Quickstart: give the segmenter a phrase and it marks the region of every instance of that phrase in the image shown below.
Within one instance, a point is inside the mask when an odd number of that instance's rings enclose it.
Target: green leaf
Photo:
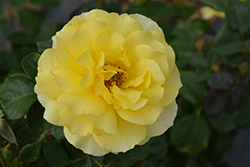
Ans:
[[[142,160],[146,158],[150,151],[148,146],[146,145],[142,146],[137,146],[131,150],[125,153],[121,153],[116,156],[112,155],[114,154],[109,154],[104,157],[104,164],[108,166],[109,167],[128,167],[137,162]]]
[[[176,8],[178,12],[179,17],[184,18],[182,19],[187,19],[194,13],[195,9],[192,7],[186,5],[180,4],[182,5],[176,5]]]
[[[29,108],[34,102],[36,99],[36,95],[34,92],[34,87],[35,83],[29,78],[26,76],[19,74],[16,74],[9,76],[1,86],[0,89],[0,102],[3,106],[3,110],[7,117],[12,120],[21,118],[22,117],[26,114]]]
[[[51,129],[51,133],[55,138],[60,139],[64,139],[65,137],[64,136],[63,127],[59,126],[52,125]]]
[[[68,159],[67,155],[65,151],[61,145],[59,143],[55,142],[51,141],[53,142],[45,142],[43,145],[43,152],[47,162],[51,167],[61,167],[65,165],[67,163]]]
[[[52,46],[52,40],[50,39],[48,40],[40,41],[36,43],[38,48],[39,53],[42,53],[45,49],[53,47]]]
[[[31,143],[26,145],[21,149],[19,154],[19,158],[22,164],[27,164],[35,162],[38,158],[40,153],[41,144],[37,142],[33,142],[35,143]]]
[[[148,143],[150,149],[150,153],[147,159],[158,159],[158,160],[162,158],[166,155],[168,149],[167,144],[167,140],[166,135],[163,135],[159,136],[151,138],[149,142]]]
[[[243,41],[239,33],[236,32],[230,29],[226,23],[220,30],[216,36],[214,41],[215,47],[214,45],[215,52],[219,53],[222,56],[226,56],[234,54],[240,52],[242,48],[244,45]]]
[[[7,33],[9,30],[11,25],[10,21],[6,18],[1,18],[0,23],[0,28],[3,33]]]
[[[226,18],[229,25],[229,26],[235,30],[239,30],[242,34],[243,33],[250,31],[250,23],[249,25],[250,19],[250,9],[246,6],[244,2],[240,2],[239,0],[229,0],[229,2],[228,6],[226,10]]]
[[[216,10],[220,11],[224,11],[226,8],[228,4],[228,1],[230,0],[198,0],[205,5],[209,6],[215,9]]]
[[[186,52],[179,54],[178,61],[179,64],[188,65],[190,65],[196,67],[208,67],[208,63],[203,56],[198,54],[194,52]]]
[[[57,28],[55,24],[49,24],[45,23],[47,24],[42,24],[39,28],[39,30],[35,37],[34,36],[35,40],[36,41],[40,41],[49,39],[54,35],[55,35]]]
[[[22,5],[23,4],[25,0],[7,0],[8,2],[16,6]]]
[[[219,115],[214,117],[210,116],[209,118],[209,122],[210,121],[212,126],[216,131],[224,133],[228,132],[234,128],[234,116],[229,114],[225,112],[223,112]]]
[[[180,90],[180,92],[181,96],[182,96],[188,100],[194,103],[201,103],[203,98],[204,97],[206,93],[206,89],[205,85],[199,82],[198,81],[196,74],[194,72],[184,71],[186,72],[181,72],[181,78],[183,86]]]
[[[207,80],[207,84],[212,88],[219,90],[225,90],[229,88],[234,82],[238,77],[228,71],[223,71],[215,73],[214,74],[210,76],[211,77]]]
[[[29,34],[22,32],[15,32],[13,33],[8,36],[8,40],[12,42],[14,44],[28,44],[32,43],[31,36]]]
[[[19,150],[16,144],[12,144],[7,148],[5,148],[7,149],[3,151],[3,156],[5,160],[7,163],[14,159],[18,154]]]
[[[250,122],[250,107],[249,98],[246,102],[245,100],[245,103],[238,109],[237,114],[235,118],[235,124],[238,126],[245,126],[249,124]]]
[[[184,117],[177,121],[176,122],[172,129],[171,134],[171,141],[176,149],[181,152],[186,152],[190,154],[196,154],[200,152],[206,148],[208,144],[210,136],[210,130],[208,125],[206,121],[203,117],[203,116],[190,115],[185,117]]]
[[[51,124],[46,121],[43,117],[44,109],[40,104],[41,103],[37,102],[33,104],[33,105],[30,109],[27,115],[27,123],[30,129],[36,132],[41,133],[45,132],[49,132],[52,126]]]
[[[18,13],[20,21],[21,26],[28,29],[33,31],[37,30],[42,23],[44,19],[44,14],[40,12],[37,11],[24,8],[22,8],[22,9],[18,11]]]
[[[35,131],[30,130],[30,129],[26,123],[26,125],[20,128],[16,131],[15,130],[16,138],[19,139],[21,145],[26,145],[26,144],[35,142],[39,137],[39,134],[34,132]]]
[[[41,0],[43,1],[39,0],[31,0],[31,3],[33,3],[37,5],[41,6],[45,8],[50,9],[57,7],[60,3],[60,0]]]
[[[30,54],[23,59],[22,62],[22,66],[26,74],[34,81],[35,81],[35,78],[37,74],[37,63],[40,56],[40,55],[36,53],[31,53],[33,54]]]
[[[66,166],[65,164],[65,167],[91,167],[91,160],[87,155],[86,157],[79,159],[75,160],[77,161],[73,161],[69,162]]]
[[[17,144],[15,137],[15,136],[12,130],[6,121],[2,118],[0,118],[0,135],[4,138],[10,142]]]
[[[19,63],[17,56],[14,53],[6,51],[7,50],[0,50],[0,69],[8,70],[12,70],[13,69],[18,65],[19,65],[20,61]]]
[[[176,9],[175,6],[169,3],[164,3],[157,1],[148,1],[147,4],[147,8],[148,16],[153,17],[160,17],[173,18],[177,17],[178,14]]]

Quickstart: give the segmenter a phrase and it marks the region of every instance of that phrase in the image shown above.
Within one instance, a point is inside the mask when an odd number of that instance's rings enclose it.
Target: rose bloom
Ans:
[[[38,73],[36,79],[35,91],[40,102],[45,108],[44,118],[50,123],[64,127],[64,133],[66,138],[71,144],[89,154],[97,156],[101,156],[110,152],[114,153],[125,152],[131,149],[136,145],[140,145],[145,143],[152,137],[163,134],[172,124],[177,112],[177,106],[175,100],[181,86],[180,76],[177,68],[175,64],[175,55],[172,49],[165,41],[163,32],[155,22],[148,18],[139,14],[130,15],[126,14],[109,13],[102,10],[92,10],[92,11],[76,16],[67,23],[56,35],[52,37],[53,43],[52,48],[46,49],[41,56],[38,62]]]

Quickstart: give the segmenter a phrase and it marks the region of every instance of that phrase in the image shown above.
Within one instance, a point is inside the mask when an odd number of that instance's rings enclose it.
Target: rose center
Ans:
[[[105,85],[109,90],[110,91],[111,91],[111,87],[113,87],[115,85],[119,87],[121,86],[124,81],[125,77],[124,79],[124,73],[122,72],[117,72],[116,74],[112,76],[109,80],[106,80],[104,81]]]

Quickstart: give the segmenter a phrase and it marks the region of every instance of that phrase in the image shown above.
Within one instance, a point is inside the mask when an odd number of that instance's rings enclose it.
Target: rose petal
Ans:
[[[171,103],[171,104],[164,108],[164,110],[158,118],[153,124],[147,125],[147,137],[152,137],[160,135],[164,133],[167,129],[173,125],[174,118],[176,117],[177,111],[177,105],[175,101]]]

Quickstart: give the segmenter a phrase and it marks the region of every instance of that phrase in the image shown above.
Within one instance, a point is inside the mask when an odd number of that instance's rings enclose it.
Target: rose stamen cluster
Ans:
[[[175,100],[178,94],[181,85],[179,72],[175,64],[175,56],[173,50],[166,42],[161,28],[152,20],[144,16],[137,14],[131,15],[125,14],[119,15],[115,13],[109,13],[102,10],[93,10],[75,17],[53,36],[53,44],[52,48],[46,49],[41,56],[38,62],[38,73],[36,79],[35,91],[38,95],[38,99],[45,109],[44,118],[50,123],[64,127],[64,133],[66,138],[71,144],[89,154],[100,156],[111,152],[113,153],[124,152],[131,149],[136,145],[140,145],[145,143],[152,137],[162,134],[172,125],[177,112],[177,106]]]

